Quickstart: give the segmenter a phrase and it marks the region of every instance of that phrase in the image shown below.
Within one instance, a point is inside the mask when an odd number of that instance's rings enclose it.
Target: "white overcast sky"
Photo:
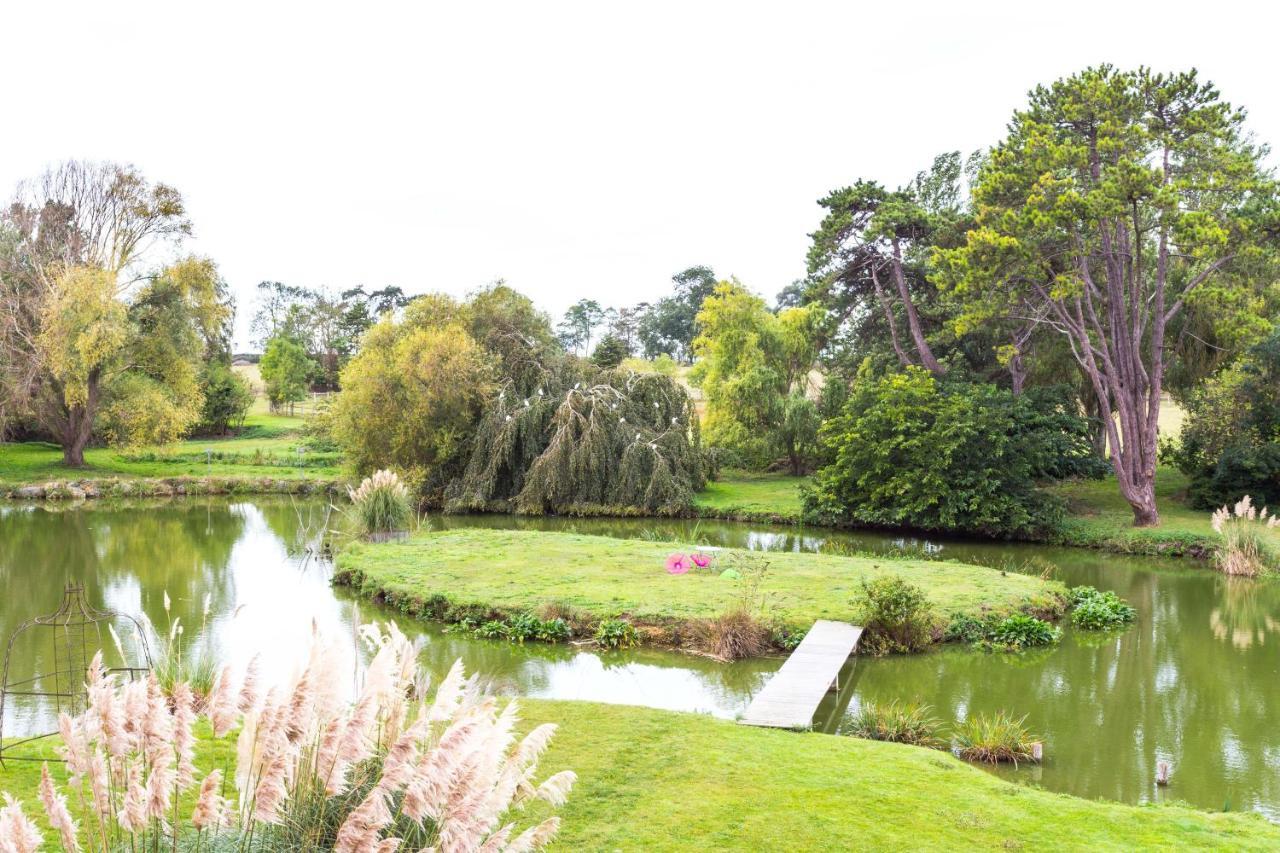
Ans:
[[[238,346],[245,346],[254,285],[264,279],[340,289],[359,284],[462,293],[501,276],[555,315],[583,296],[616,306],[664,295],[672,272],[703,262],[769,296],[802,274],[808,233],[818,223],[817,197],[864,175],[897,186],[944,150],[970,150],[994,143],[1029,88],[1099,62],[1173,70],[1194,66],[1250,112],[1250,125],[1261,140],[1280,141],[1275,14],[1262,2],[879,3],[522,2],[510,3],[114,3],[99,3],[7,2],[0,16],[0,60],[5,70],[0,128],[0,190],[65,158],[126,160],[184,193],[197,233],[189,247],[216,260],[240,302]]]

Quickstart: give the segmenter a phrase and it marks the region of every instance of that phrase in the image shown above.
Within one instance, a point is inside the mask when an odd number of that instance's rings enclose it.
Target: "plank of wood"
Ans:
[[[795,729],[810,729],[818,705],[836,679],[841,669],[855,649],[863,631],[861,627],[828,620],[817,620],[804,639],[751,703],[740,722],[747,725]]]

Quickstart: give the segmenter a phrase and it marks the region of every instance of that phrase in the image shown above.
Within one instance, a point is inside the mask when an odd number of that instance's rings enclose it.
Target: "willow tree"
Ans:
[[[703,482],[698,423],[694,407],[683,387],[668,377],[619,369],[602,370],[581,359],[562,357],[547,362],[537,388],[523,388],[509,378],[486,408],[477,429],[469,464],[450,490],[450,510],[513,510],[526,514],[562,513],[635,512],[675,514],[685,509]]]
[[[1159,409],[1172,350],[1165,333],[1189,304],[1209,305],[1228,298],[1235,289],[1259,286],[1255,279],[1230,273],[1269,251],[1277,235],[1276,190],[1261,162],[1264,150],[1252,144],[1243,129],[1244,113],[1221,100],[1218,91],[1191,72],[1171,75],[1119,71],[1104,65],[1032,91],[1028,108],[1014,114],[1009,133],[981,170],[975,191],[977,223],[961,249],[939,252],[939,261],[973,324],[1007,311],[1054,329],[1066,340],[1088,383],[1105,427],[1111,463],[1138,527],[1159,523],[1155,491]]]

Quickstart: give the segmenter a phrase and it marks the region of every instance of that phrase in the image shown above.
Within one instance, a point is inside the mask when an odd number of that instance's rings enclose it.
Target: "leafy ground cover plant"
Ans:
[[[600,621],[595,631],[594,638],[603,648],[616,649],[630,648],[638,644],[638,637],[635,627],[626,619],[611,618]]]
[[[987,639],[991,645],[1012,651],[1017,651],[1028,648],[1052,645],[1060,639],[1062,630],[1039,618],[1022,614],[1016,614],[1005,618],[996,624]]]
[[[519,707],[482,694],[457,662],[428,702],[415,646],[391,624],[384,630],[367,625],[362,634],[374,651],[354,704],[343,701],[342,671],[328,647],[316,643],[304,669],[292,683],[263,692],[252,664],[238,685],[224,667],[204,715],[215,739],[236,737],[235,766],[201,774],[195,763],[195,727],[199,719],[188,684],[178,682],[171,699],[165,697],[156,678],[122,684],[104,671],[100,653],[88,671],[89,709],[75,718],[62,714],[59,724],[70,792],[85,804],[83,824],[74,821],[46,766],[40,794],[49,822],[67,850],[187,849],[384,851],[430,847],[439,851],[536,850],[548,844],[559,825],[553,816],[517,835],[511,809],[536,798],[562,805],[576,777],[566,770],[535,785],[536,763],[556,730],[553,724],[540,725],[519,741],[514,734]],[[0,821],[0,850],[29,851],[39,846],[39,832],[8,795]],[[194,812],[181,813],[179,796],[197,791]]]
[[[1090,586],[1080,586],[1069,590],[1069,598],[1072,607],[1071,618],[1073,626],[1086,630],[1103,630],[1120,627],[1133,622],[1136,617],[1136,610],[1112,591],[1101,592]]]

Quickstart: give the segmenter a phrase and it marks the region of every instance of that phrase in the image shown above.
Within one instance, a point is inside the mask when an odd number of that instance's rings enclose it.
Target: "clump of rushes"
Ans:
[[[316,643],[305,666],[292,681],[261,690],[253,663],[238,684],[224,667],[206,711],[196,711],[188,685],[178,683],[171,701],[165,698],[155,677],[122,684],[104,669],[100,652],[87,672],[88,709],[78,717],[61,714],[58,727],[73,801],[82,807],[79,824],[70,817],[66,796],[45,772],[39,793],[50,824],[67,850],[332,850],[338,853],[427,848],[449,853],[478,850],[543,850],[560,824],[554,815],[519,832],[520,809],[535,799],[562,806],[576,778],[569,770],[535,782],[538,759],[553,738],[554,724],[538,726],[520,740],[514,735],[518,706],[483,694],[456,662],[431,699],[425,694],[426,680],[417,663],[419,649],[392,625],[361,629],[372,655],[353,703],[346,702],[346,670],[335,648]],[[0,850],[35,851],[41,837],[5,793],[0,799]],[[216,754],[229,756],[229,767],[200,774],[195,752],[197,723],[211,731]]]
[[[965,759],[989,764],[1029,762],[1036,761],[1036,745],[1040,742],[1040,738],[1030,733],[1025,724],[1026,717],[1014,718],[1002,710],[994,714],[974,714],[955,727],[953,740],[956,754]]]
[[[702,642],[707,651],[724,660],[731,661],[764,655],[771,649],[771,631],[754,617],[751,612],[741,608],[731,608],[719,616],[699,623]]]
[[[1015,614],[996,623],[987,640],[990,645],[1013,651],[1019,651],[1023,649],[1051,645],[1058,642],[1061,636],[1061,630],[1047,622],[1036,617],[1022,614]]]
[[[943,748],[944,742],[939,735],[941,723],[933,714],[931,706],[926,704],[904,703],[894,700],[886,704],[871,702],[863,703],[851,717],[849,733],[859,738],[908,744],[933,748]]]
[[[412,507],[409,490],[396,473],[390,470],[379,470],[362,481],[357,489],[347,489],[361,532],[367,536],[389,533],[406,530],[412,517]]]
[[[1091,586],[1079,586],[1070,590],[1069,596],[1072,606],[1071,618],[1074,626],[1086,630],[1103,630],[1115,628],[1131,623],[1136,617],[1136,610],[1112,591],[1102,592]]]
[[[615,649],[630,648],[635,646],[638,642],[638,635],[634,626],[626,619],[611,618],[601,620],[597,626],[594,636],[595,641],[604,648]]]
[[[1246,495],[1232,507],[1224,506],[1213,513],[1211,520],[1213,530],[1221,536],[1222,541],[1215,553],[1214,562],[1219,571],[1229,575],[1256,576],[1269,571],[1280,571],[1280,556],[1268,538],[1268,531],[1280,528],[1280,516],[1268,517],[1268,510],[1264,507],[1260,512],[1253,505],[1250,497]]]

